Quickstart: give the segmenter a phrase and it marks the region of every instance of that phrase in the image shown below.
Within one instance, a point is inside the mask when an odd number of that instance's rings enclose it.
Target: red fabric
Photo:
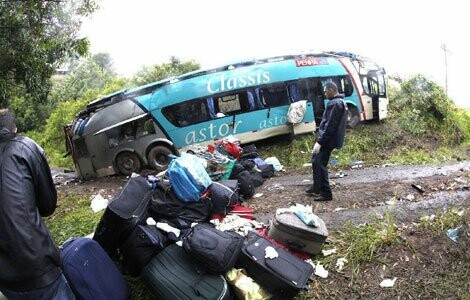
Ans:
[[[256,229],[259,234],[270,241],[275,245],[291,253],[295,256],[305,261],[305,260],[310,259],[310,255],[307,255],[309,254],[303,252],[295,251],[282,244],[277,242],[267,235],[268,231],[268,228],[263,228],[259,229]]]
[[[223,141],[217,141],[215,142],[216,146],[218,146],[222,144],[227,151],[235,158],[238,160],[239,159],[241,154],[242,154],[242,148],[236,143],[225,141],[221,140]]]
[[[254,210],[251,208],[242,205],[236,204],[236,205],[229,207],[230,212],[229,210],[228,214],[237,215],[242,218],[253,220],[254,216]],[[216,219],[220,221],[222,221],[225,217],[225,215],[221,214],[214,213],[211,215],[211,219]]]
[[[253,209],[242,205],[236,204],[235,205],[231,207],[231,209],[228,214],[235,214],[243,218],[250,219],[248,220],[253,220],[254,216],[254,211]]]

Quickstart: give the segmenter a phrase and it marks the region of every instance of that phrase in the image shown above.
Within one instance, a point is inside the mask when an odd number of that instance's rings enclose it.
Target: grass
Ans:
[[[420,219],[420,226],[436,234],[440,234],[445,231],[449,229],[455,228],[460,225],[469,226],[468,222],[469,218],[465,216],[465,210],[454,207],[445,212],[439,212],[435,215],[429,216],[422,216]]]
[[[93,212],[90,207],[91,200],[86,196],[74,194],[59,194],[58,199],[58,206],[54,214],[50,217],[46,218],[46,223],[54,238],[57,245],[60,245],[70,237],[85,236],[93,233],[95,228],[101,217],[103,211],[96,213]]]
[[[342,253],[347,260],[353,271],[357,274],[359,270],[360,265],[365,262],[370,262],[378,259],[377,253],[381,249],[392,244],[397,241],[399,236],[398,231],[394,223],[393,213],[388,211],[383,220],[376,217],[371,217],[372,222],[357,226],[353,226],[350,221],[343,225],[343,230],[339,232],[338,243],[340,249],[338,253]]]
[[[344,144],[342,149],[336,149],[331,153],[330,164],[334,159],[335,167],[346,167],[354,165],[356,161],[361,161],[368,165],[389,163],[394,164],[422,164],[466,160],[470,159],[470,143],[462,141],[459,145],[447,140],[444,133],[440,132],[429,133],[417,136],[400,129],[396,122],[392,120],[362,124],[354,130],[347,130]],[[283,166],[292,169],[299,169],[311,160],[311,152],[315,139],[311,134],[296,136],[291,140],[285,136],[268,140],[256,144],[261,157],[266,158],[272,156],[277,157]]]

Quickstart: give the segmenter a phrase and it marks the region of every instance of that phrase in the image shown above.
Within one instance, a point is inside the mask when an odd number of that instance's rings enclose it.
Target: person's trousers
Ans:
[[[321,147],[318,154],[312,154],[312,160],[311,158],[313,173],[313,186],[315,193],[318,193],[323,196],[328,198],[332,197],[332,193],[331,188],[329,184],[328,174],[328,170],[327,166],[330,158],[331,153],[333,149]]]
[[[64,275],[62,273],[54,282],[47,286],[42,288],[30,291],[19,292],[7,290],[0,290],[9,300],[75,300],[75,297]]]

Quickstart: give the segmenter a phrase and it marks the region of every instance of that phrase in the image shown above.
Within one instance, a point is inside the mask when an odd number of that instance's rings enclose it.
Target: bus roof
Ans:
[[[126,90],[126,89],[118,91],[100,98],[89,103],[85,112],[80,113],[88,113],[96,110],[129,97],[136,97],[150,93],[166,85],[182,81],[196,77],[225,71],[253,65],[259,65],[273,62],[310,57],[346,57],[356,61],[363,62],[375,66],[379,69],[378,65],[371,60],[351,52],[340,51],[316,52],[310,51],[309,52],[301,53],[272,56],[261,58],[255,58],[236,61],[220,65],[221,66],[205,69],[201,69],[168,78],[141,86]]]

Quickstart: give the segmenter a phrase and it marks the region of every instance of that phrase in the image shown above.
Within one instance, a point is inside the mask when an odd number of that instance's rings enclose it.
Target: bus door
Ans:
[[[373,119],[384,119],[387,115],[388,100],[386,96],[385,84],[384,75],[382,70],[372,70],[367,73],[367,77],[363,79],[363,84],[365,92],[370,96],[372,103],[372,115]]]
[[[309,100],[312,106],[314,119],[317,124],[321,123],[322,116],[325,109],[325,98],[323,92],[323,87],[321,81],[317,78],[310,78],[303,80],[299,81],[301,88],[302,93],[305,95],[304,97]]]

